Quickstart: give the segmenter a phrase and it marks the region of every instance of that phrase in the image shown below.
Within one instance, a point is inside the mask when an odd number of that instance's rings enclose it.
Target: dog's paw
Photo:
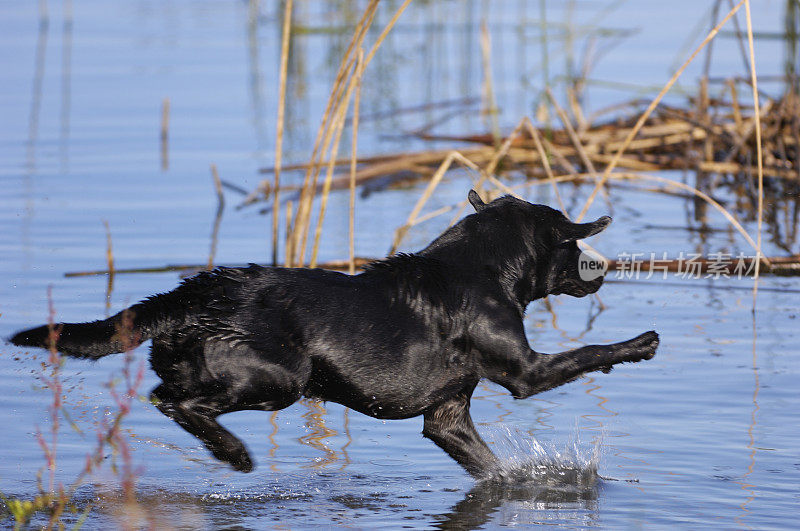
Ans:
[[[235,470],[246,473],[250,472],[255,468],[252,460],[243,444],[239,441],[233,441],[227,445],[210,448],[215,458],[232,466]]]
[[[242,451],[233,453],[229,452],[224,455],[215,456],[220,460],[228,463],[236,470],[240,472],[247,473],[251,472],[254,468],[253,461],[246,450],[242,449]]]
[[[637,356],[636,361],[641,360],[648,360],[654,357],[658,346],[660,342],[659,335],[654,331],[648,331],[626,342],[625,346],[629,349],[634,350],[633,354]]]
[[[249,473],[254,469],[254,465],[248,453],[246,451],[232,460],[229,461],[235,470],[245,473]]]

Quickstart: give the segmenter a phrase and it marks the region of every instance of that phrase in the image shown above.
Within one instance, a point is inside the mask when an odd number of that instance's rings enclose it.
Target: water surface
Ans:
[[[531,305],[526,322],[533,348],[550,353],[586,343],[619,341],[655,328],[663,340],[654,360],[601,373],[520,402],[492,384],[480,384],[471,407],[480,431],[511,468],[526,470],[525,478],[510,485],[477,483],[421,434],[422,420],[378,421],[333,404],[299,403],[277,414],[239,411],[221,421],[246,442],[258,466],[251,475],[235,473],[214,461],[200,444],[147,403],[136,403],[124,425],[138,473],[137,494],[142,506],[161,523],[192,528],[430,527],[471,528],[545,524],[554,526],[771,528],[791,526],[799,503],[798,297],[800,285],[792,278],[763,278],[755,317],[751,312],[751,281],[670,278],[606,283],[600,299],[554,298],[552,314],[543,304]],[[180,280],[177,272],[116,276],[110,294],[105,276],[65,278],[67,272],[105,268],[105,221],[109,223],[117,268],[207,262],[216,205],[208,166],[215,162],[223,179],[250,190],[262,179],[257,170],[273,161],[280,14],[270,2],[254,18],[246,3],[131,1],[52,4],[45,19],[33,3],[0,6],[0,44],[4,66],[0,79],[0,337],[46,319],[48,285],[59,319],[78,321],[110,314],[151,293],[169,290]],[[430,147],[401,133],[447,118],[436,131],[460,134],[487,130],[479,111],[483,76],[478,35],[481,20],[486,18],[493,44],[492,73],[504,127],[535,111],[545,82],[562,95],[564,77],[579,66],[586,49],[596,50],[586,104],[592,110],[642,94],[666,81],[686,42],[697,42],[695,23],[708,28],[708,7],[694,1],[651,5],[578,2],[546,7],[548,53],[543,55],[539,5],[529,2],[452,1],[413,3],[370,67],[364,91],[359,150],[365,154]],[[599,200],[589,215],[613,214],[615,223],[592,244],[603,252],[750,252],[721,217],[711,213],[707,230],[699,231],[689,200],[612,185],[612,210]],[[333,75],[357,14],[343,2],[299,2],[287,117],[286,160],[307,160]],[[44,459],[33,434],[49,431],[48,396],[39,379],[44,353],[0,346],[1,425],[0,490],[8,496],[32,496]],[[64,368],[67,411],[83,433],[61,426],[58,449],[58,479],[68,484],[93,446],[96,421],[112,402],[106,383],[122,369],[121,356],[94,363],[68,359]],[[420,185],[374,193],[357,201],[357,254],[380,257],[423,189]],[[215,259],[217,263],[267,262],[271,221],[256,208],[234,209],[241,197],[228,190]],[[94,529],[119,522],[119,505],[112,493],[117,479],[107,470],[77,492],[79,501],[96,503],[86,524]],[[346,193],[333,194],[321,255],[323,260],[347,256]],[[730,38],[715,43],[712,76],[742,75],[738,44]],[[443,184],[429,209],[464,199],[471,176],[456,170]],[[782,71],[783,43],[767,39],[757,41],[759,72],[771,74]],[[778,31],[783,6],[766,2],[754,13],[756,28]],[[164,97],[171,101],[168,167],[163,170],[158,125]],[[403,250],[421,247],[447,225],[438,219],[412,230]],[[561,191],[575,213],[590,190],[568,186]],[[525,198],[556,205],[546,186],[524,190]],[[387,2],[379,11],[377,28],[386,23],[397,3]],[[694,90],[700,66],[686,72],[683,90]],[[145,396],[158,380],[147,370],[140,390]],[[455,100],[463,103],[407,112],[403,109]],[[147,358],[145,345],[136,351],[135,366]],[[767,237],[767,254],[783,254]]]

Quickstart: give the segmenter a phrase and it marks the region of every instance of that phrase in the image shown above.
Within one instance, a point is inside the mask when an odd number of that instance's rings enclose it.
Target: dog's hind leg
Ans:
[[[216,418],[222,414],[244,410],[278,410],[289,406],[301,397],[310,373],[310,363],[299,356],[290,357],[288,362],[276,363],[269,349],[259,350],[244,342],[234,343],[204,339],[189,334],[159,338],[152,343],[151,365],[164,383],[156,388],[150,395],[158,409],[204,443],[216,458],[230,464],[239,471],[248,472],[252,470],[253,463],[244,444],[217,422]]]
[[[236,437],[220,425],[216,420],[218,416],[231,410],[224,402],[227,394],[189,398],[174,396],[166,386],[162,384],[152,391],[151,396],[157,408],[168,417],[177,423],[188,432],[201,440],[217,459],[228,463],[237,470],[244,472],[250,472],[253,468],[253,463],[244,444]]]
[[[430,439],[461,465],[466,471],[475,477],[481,477],[487,475],[498,468],[499,461],[479,435],[473,423],[469,412],[470,400],[475,385],[471,385],[454,397],[427,410],[424,414],[424,422],[423,435]]]

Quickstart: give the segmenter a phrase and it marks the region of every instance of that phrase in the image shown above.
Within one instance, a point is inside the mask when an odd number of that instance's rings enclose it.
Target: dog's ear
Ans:
[[[473,189],[471,189],[468,195],[468,199],[471,204],[477,212],[479,212],[484,209],[486,205],[480,197],[478,193]]]
[[[565,243],[590,237],[597,234],[606,228],[611,223],[612,218],[608,216],[604,216],[593,222],[583,223],[574,223],[567,221],[561,226],[559,231],[560,235],[560,243]]]

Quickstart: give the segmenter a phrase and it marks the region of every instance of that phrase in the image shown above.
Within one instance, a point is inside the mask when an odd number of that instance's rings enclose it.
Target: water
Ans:
[[[137,495],[142,509],[161,525],[192,528],[430,527],[471,528],[544,524],[553,526],[774,528],[791,526],[800,501],[798,361],[798,282],[790,278],[763,278],[754,319],[749,281],[674,278],[610,282],[600,291],[604,309],[593,299],[556,298],[552,315],[541,303],[531,306],[526,324],[534,348],[550,353],[584,343],[620,341],[652,328],[663,340],[655,359],[589,377],[520,402],[492,384],[480,384],[471,406],[476,425],[506,464],[509,482],[475,482],[421,434],[422,419],[382,422],[331,404],[299,403],[277,414],[239,411],[221,421],[246,442],[258,465],[251,475],[238,474],[215,462],[200,444],[148,404],[136,402],[124,426],[138,474]],[[132,1],[49,4],[49,22],[43,25],[35,3],[0,5],[0,45],[4,66],[0,79],[0,337],[46,319],[48,285],[59,318],[84,321],[115,312],[146,295],[171,289],[179,280],[177,273],[117,275],[110,290],[105,277],[64,278],[64,273],[105,267],[105,221],[109,223],[117,268],[207,262],[216,206],[208,165],[215,163],[224,179],[251,190],[262,178],[256,171],[273,160],[279,17],[271,2],[253,19],[245,3]],[[563,75],[580,64],[589,31],[599,31],[586,105],[595,110],[664,83],[696,21],[707,21],[708,6],[690,2],[646,6],[579,3],[547,7],[549,55],[542,55],[538,3],[442,1],[413,4],[370,66],[364,91],[359,148],[362,155],[431,146],[397,133],[443,119],[452,108],[397,111],[427,103],[480,98],[482,74],[478,36],[482,17],[492,33],[494,83],[505,126],[536,110],[545,79],[563,95]],[[749,251],[721,217],[711,214],[709,231],[697,231],[690,200],[612,186],[614,224],[591,243],[607,255],[626,252]],[[359,16],[338,2],[299,2],[297,18],[305,24],[291,62],[285,148],[288,161],[305,161],[348,31],[337,32]],[[0,346],[0,448],[0,489],[6,495],[31,497],[44,459],[34,437],[37,429],[49,434],[48,394],[41,386],[43,353],[23,350]],[[97,421],[113,403],[106,383],[121,371],[121,356],[93,363],[68,359],[64,369],[66,409],[82,434],[61,423],[57,480],[70,483],[93,445]],[[419,186],[371,194],[357,201],[357,254],[381,256],[423,189]],[[233,209],[242,198],[229,190],[215,257],[217,263],[265,262],[269,256],[270,221],[255,208]],[[117,480],[108,466],[76,495],[79,505],[94,503],[85,525],[93,529],[138,520],[113,495]],[[333,195],[320,259],[339,259],[346,255],[346,194]],[[738,45],[728,37],[715,43],[712,75],[741,75]],[[486,130],[476,103],[470,103],[435,130],[457,134]],[[782,71],[783,42],[761,38],[757,43],[759,73]],[[454,171],[428,209],[462,200],[470,185],[468,174]],[[163,170],[159,141],[160,102],[168,96],[171,103],[168,168]],[[779,31],[782,5],[767,2],[754,12],[756,29]],[[407,251],[425,244],[447,224],[438,219],[415,228],[404,243]],[[589,190],[562,187],[567,205],[576,212]],[[525,191],[529,199],[556,204],[545,186]],[[380,8],[376,27],[386,24],[394,5],[388,2]],[[683,87],[693,91],[700,66],[686,72]],[[566,21],[574,27],[574,54],[568,54]],[[148,370],[140,390],[146,394],[157,382]],[[782,254],[768,235],[766,254]],[[589,215],[610,213],[599,200]],[[139,348],[134,366],[146,358],[146,348]]]

